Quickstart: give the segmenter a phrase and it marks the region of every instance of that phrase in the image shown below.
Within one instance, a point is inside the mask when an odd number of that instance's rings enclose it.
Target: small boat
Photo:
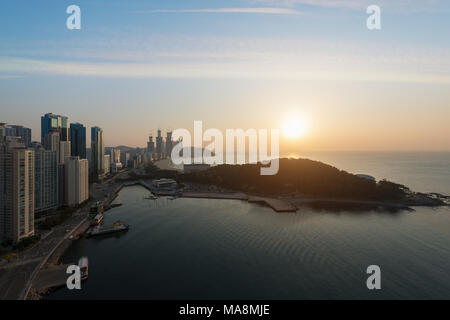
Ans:
[[[151,194],[147,197],[144,197],[144,199],[149,200],[155,200],[159,197],[154,196],[156,195]]]
[[[87,280],[88,276],[88,274],[89,262],[87,257],[81,257],[79,260],[78,265],[80,269],[81,277],[81,279],[82,281]]]
[[[115,233],[119,232],[128,231],[129,227],[129,225],[125,222],[123,222],[123,223],[119,220],[114,223],[112,227],[106,227],[96,226],[90,229],[86,234],[87,237],[90,237],[103,235]]]
[[[103,214],[97,214],[93,219],[91,222],[91,225],[95,226],[100,224],[102,221],[104,217]]]

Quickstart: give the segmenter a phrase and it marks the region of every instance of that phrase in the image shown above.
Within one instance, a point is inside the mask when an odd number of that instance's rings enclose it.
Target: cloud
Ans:
[[[0,73],[0,80],[7,79],[14,79],[21,78],[24,76],[12,75],[1,75]]]
[[[297,5],[307,5],[328,8],[366,9],[370,5],[377,5],[388,10],[398,12],[421,12],[425,11],[432,12],[436,12],[444,10],[447,11],[450,9],[449,0],[250,0],[254,3],[261,3],[279,6],[291,7]]]
[[[341,7],[348,8],[361,8],[365,6],[366,0],[256,0],[256,2],[264,3],[268,3],[287,6],[293,6],[299,4],[324,7],[335,8]]]
[[[168,10],[164,9],[143,11],[138,11],[141,13],[242,13],[263,14],[291,15],[298,15],[303,14],[302,12],[294,9],[288,8],[219,8],[217,9],[182,9]]]
[[[351,60],[343,61],[314,61],[312,57],[306,61],[300,60],[291,60],[283,56],[253,61],[195,62],[160,63],[142,62],[136,63],[118,62],[114,63],[59,61],[28,59],[9,57],[0,57],[0,73],[24,75],[55,75],[112,78],[132,78],[136,79],[157,78],[180,79],[262,79],[319,81],[393,82],[410,83],[425,83],[450,84],[450,77],[449,73],[429,72],[429,70],[393,69],[388,66],[380,67],[379,63],[371,65],[367,62]]]

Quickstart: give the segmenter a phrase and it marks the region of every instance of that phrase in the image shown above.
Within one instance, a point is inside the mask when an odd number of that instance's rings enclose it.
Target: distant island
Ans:
[[[433,193],[428,194],[413,192],[406,186],[385,180],[375,181],[346,172],[324,163],[307,159],[288,159],[284,158],[280,160],[278,174],[271,176],[261,176],[260,171],[261,163],[240,165],[222,165],[214,166],[206,170],[183,174],[178,177],[180,181],[205,185],[215,185],[226,189],[264,196],[277,197],[304,198],[312,198],[334,200],[348,200],[395,204],[406,206],[437,206],[446,205],[446,196]]]

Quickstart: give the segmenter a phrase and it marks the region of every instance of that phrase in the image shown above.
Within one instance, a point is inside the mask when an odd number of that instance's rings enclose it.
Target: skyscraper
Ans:
[[[68,118],[64,116],[58,115],[52,113],[48,113],[41,117],[41,142],[43,143],[46,135],[51,131],[58,131],[60,134],[60,141],[68,141],[69,139]]]
[[[56,151],[45,150],[42,146],[35,146],[34,150],[35,152],[35,212],[39,212],[54,209],[58,207],[58,172],[57,155]]]
[[[155,149],[155,144],[153,140],[153,136],[150,135],[149,138],[149,140],[147,144],[147,152],[151,154],[154,153]]]
[[[119,163],[120,161],[120,149],[116,148],[112,148],[110,152],[111,155],[110,160],[111,164],[114,163]]]
[[[89,196],[88,163],[88,159],[81,159],[78,157],[67,157],[64,165],[65,175],[65,198],[66,204],[70,207],[74,207],[88,200]]]
[[[57,131],[50,131],[45,135],[43,145],[46,150],[55,151],[56,153],[58,162],[59,162],[60,156],[59,157],[60,151],[60,133]]]
[[[65,158],[71,156],[71,142],[69,141],[60,141],[59,148],[59,164],[64,164],[65,162]]]
[[[17,136],[21,137],[26,147],[30,147],[31,145],[32,140],[31,129],[18,125],[8,125],[10,126],[6,126],[6,136]]]
[[[125,167],[128,167],[129,166],[130,158],[131,160],[130,152],[126,152],[124,155],[124,163],[123,163]]]
[[[170,157],[172,150],[173,146],[172,139],[172,132],[167,132],[166,138],[165,151],[166,157]]]
[[[103,166],[103,174],[109,174],[110,172],[111,155],[104,155]]]
[[[82,159],[86,159],[86,129],[82,124],[76,123],[71,123],[70,126],[70,130],[71,152],[71,156],[78,156]]]
[[[98,127],[92,127],[91,130],[91,172],[94,178],[96,179],[104,174],[104,157],[105,153],[104,140],[103,130]]]
[[[4,123],[0,123],[0,143],[3,142],[4,138],[6,135],[6,124]]]
[[[26,148],[20,137],[6,137],[4,142],[0,143],[0,229],[1,239],[17,243],[23,239],[34,235],[34,155],[34,151]]]
[[[158,160],[160,157],[161,159],[161,155],[163,151],[163,139],[161,135],[161,131],[159,128],[157,132],[156,143],[156,152]]]

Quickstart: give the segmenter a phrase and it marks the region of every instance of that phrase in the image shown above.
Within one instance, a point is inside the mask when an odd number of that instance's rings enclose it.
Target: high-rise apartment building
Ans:
[[[60,133],[57,131],[50,131],[45,135],[43,145],[46,150],[55,151],[57,154],[57,158],[59,162],[60,142]]]
[[[126,168],[127,167],[129,166],[129,162],[131,158],[130,152],[126,152],[124,156],[124,160],[123,164]]]
[[[116,148],[112,148],[111,151],[111,159],[110,157],[111,163],[119,163],[120,161],[120,149]]]
[[[94,178],[96,179],[100,177],[104,174],[104,158],[105,152],[104,141],[104,137],[103,130],[98,127],[92,127],[91,130],[91,172]]]
[[[149,137],[149,141],[147,143],[147,152],[151,154],[155,152],[155,144],[153,140],[153,136],[150,135]]]
[[[7,125],[5,129],[5,135],[8,136],[16,136],[21,137],[26,147],[31,147],[32,137],[31,129],[18,125]]]
[[[78,157],[67,157],[64,165],[65,179],[65,200],[66,204],[70,207],[74,207],[89,199],[89,179],[88,177],[89,173],[88,159],[81,159]]]
[[[41,117],[41,142],[44,143],[45,136],[52,131],[58,131],[60,134],[60,141],[66,141],[70,140],[69,137],[68,118],[64,116],[58,115],[52,113],[48,113]]]
[[[67,203],[65,198],[66,197],[65,190],[66,186],[65,173],[65,164],[59,164],[57,165],[58,175],[58,206],[63,206]]]
[[[166,138],[165,149],[165,153],[166,157],[170,157],[171,155],[172,150],[173,146],[172,139],[172,132],[167,132]]]
[[[65,162],[66,157],[70,157],[71,155],[71,142],[69,141],[60,141],[59,148],[59,164],[64,164]]]
[[[35,183],[34,168],[34,151],[26,148],[24,143],[20,137],[7,137],[0,144],[0,231],[2,239],[13,243],[17,243],[23,239],[34,235],[34,187]]]
[[[70,130],[71,152],[71,156],[78,156],[82,159],[86,159],[86,129],[82,124],[76,123],[71,123],[70,126]]]
[[[110,170],[111,156],[109,155],[104,155],[103,166],[103,174],[109,174]]]
[[[157,132],[156,143],[156,150],[157,158],[161,158],[161,156],[163,152],[163,139],[161,135],[161,131],[159,128]]]
[[[35,158],[35,187],[34,191],[35,197],[35,212],[39,212],[54,209],[58,207],[58,160],[56,151],[45,150],[42,146],[37,146],[34,148]]]
[[[0,143],[3,142],[4,138],[6,135],[6,124],[4,123],[0,123]]]

